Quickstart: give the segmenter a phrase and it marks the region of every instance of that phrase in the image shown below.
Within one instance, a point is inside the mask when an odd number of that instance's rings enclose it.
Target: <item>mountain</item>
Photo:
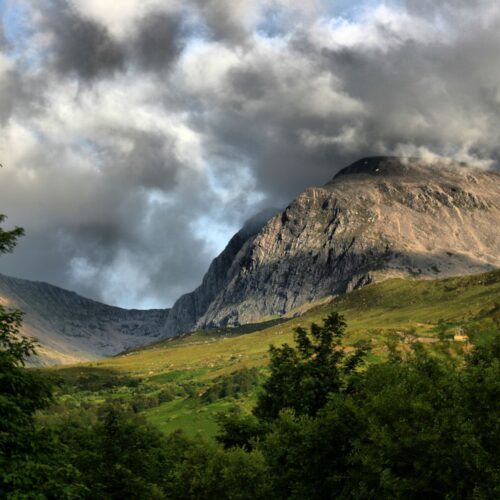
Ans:
[[[243,228],[233,236],[222,253],[213,260],[199,287],[195,290],[182,296],[176,301],[169,314],[162,335],[166,337],[174,336],[180,333],[188,332],[195,328],[198,319],[204,316],[217,298],[229,285],[234,274],[238,272],[244,265],[244,258],[255,237],[269,220],[277,213],[279,209],[266,209],[250,219],[244,224]]]
[[[94,359],[107,355],[113,355],[135,346],[143,345],[159,338],[169,310],[127,310],[102,304],[82,297],[72,292],[44,283],[12,278],[0,274],[0,303],[6,307],[21,309],[25,314],[23,321],[22,332],[25,336],[37,337],[40,343],[39,354],[36,358],[30,359],[30,364],[44,365],[57,364],[65,364]]]
[[[376,157],[362,159],[343,169],[323,187],[309,187],[283,211],[267,210],[248,221],[211,264],[199,288],[180,297],[170,310],[130,311],[97,303],[51,285],[0,276],[0,303],[26,311],[23,333],[40,338],[42,344],[38,363],[69,363],[114,354],[130,348],[198,329],[235,326],[262,321],[301,310],[322,299],[354,290],[370,283],[400,277],[428,279],[471,274],[500,268],[500,173],[478,169],[445,160],[426,160],[415,158]]]
[[[203,314],[217,295],[227,284],[227,277],[232,266],[238,266],[237,256],[244,245],[249,243],[262,227],[278,210],[268,209],[251,218],[231,240],[222,254],[213,261],[199,289],[180,298],[175,309],[141,310],[127,310],[106,305],[80,296],[75,293],[46,283],[36,282],[0,275],[0,304],[7,307],[21,309],[25,314],[21,331],[23,335],[37,338],[39,342],[38,355],[28,361],[30,365],[68,364],[96,359],[100,357],[114,355],[132,348],[150,343],[167,336],[166,332],[174,332],[173,335],[189,331],[194,326],[195,320]]]
[[[229,326],[255,322],[271,316],[281,315],[297,307],[329,295],[345,293],[369,283],[392,277],[434,278],[475,273],[500,267],[500,233],[497,229],[500,219],[500,173],[483,170],[444,160],[431,161],[415,158],[375,157],[360,160],[342,170],[325,186],[308,188],[283,211],[269,220],[256,232],[238,233],[210,267],[201,285],[195,292],[183,296],[175,303],[167,320],[163,336],[173,336],[184,331],[219,326]]]

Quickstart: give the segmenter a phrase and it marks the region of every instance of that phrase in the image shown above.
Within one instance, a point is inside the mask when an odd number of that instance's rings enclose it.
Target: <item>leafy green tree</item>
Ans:
[[[312,417],[283,411],[273,422],[272,429],[258,445],[270,469],[274,498],[300,499],[353,498],[435,499],[498,498],[500,494],[500,460],[497,452],[500,447],[500,336],[489,345],[476,349],[465,359],[443,358],[416,343],[409,354],[394,351],[386,362],[371,365],[357,377],[350,391],[332,393],[326,405]]]
[[[256,368],[243,368],[232,373],[218,377],[205,391],[202,395],[203,400],[211,403],[221,398],[230,397],[238,397],[248,392],[257,386],[259,380],[258,371]]]
[[[500,498],[500,492],[500,427],[500,335],[498,334],[483,346],[477,346],[466,357],[466,367],[460,371],[455,393],[457,414],[466,421],[469,432],[467,453],[472,449],[474,453],[468,458],[473,466],[474,490],[477,498]]]
[[[356,422],[357,434],[351,436],[350,464],[349,477],[344,487],[354,498],[388,497],[393,498],[445,498],[448,493],[454,498],[463,498],[463,479],[470,476],[466,463],[463,444],[467,443],[467,433],[463,416],[455,404],[456,371],[454,366],[429,354],[421,345],[415,344],[411,353],[407,357],[393,355],[388,362],[371,366],[365,373],[358,392],[347,403],[351,408],[351,422]],[[325,414],[325,421],[331,421],[331,417]]]
[[[263,391],[258,400],[254,413],[260,419],[275,419],[284,408],[293,409],[296,415],[307,415],[314,416],[326,403],[330,394],[348,390],[350,378],[362,362],[366,351],[364,347],[359,348],[351,355],[347,355],[341,344],[346,326],[344,319],[340,314],[334,312],[325,319],[323,326],[312,323],[309,333],[301,326],[295,330],[296,348],[285,344],[281,347],[270,346],[270,375],[263,386]]]
[[[0,460],[9,458],[14,454],[29,447],[29,441],[28,430],[32,429],[34,412],[44,407],[49,403],[51,394],[50,386],[36,374],[23,369],[25,358],[35,352],[35,341],[18,336],[22,315],[21,311],[8,311],[0,304],[0,413],[2,417],[0,421]]]
[[[270,495],[268,470],[263,457],[259,451],[246,452],[242,449],[236,448],[226,451],[215,444],[198,439],[185,453],[182,459],[178,461],[174,470],[174,479],[170,484],[170,488],[166,490],[167,498],[178,499],[207,500],[242,500],[259,499],[266,500],[273,497]]]
[[[34,412],[45,407],[51,402],[51,386],[47,381],[37,374],[24,369],[25,359],[35,353],[36,341],[20,336],[22,313],[17,310],[8,310],[0,304],[0,469],[0,497],[9,497],[26,488],[30,489],[39,478],[43,478],[46,471],[39,467],[33,458],[39,451],[39,438],[34,425]],[[20,227],[9,231],[0,228],[0,254],[12,251],[18,238],[24,233]],[[0,214],[0,223],[5,220],[5,216]]]
[[[19,227],[7,231],[0,227],[0,254],[12,252],[17,243],[18,238],[24,235],[24,230]],[[0,213],[0,224],[4,223],[6,216]]]
[[[226,413],[222,413],[217,416],[217,421],[219,425],[220,431],[216,438],[219,443],[223,444],[224,448],[228,449],[238,447],[243,449],[250,450],[254,448],[254,441],[263,438],[268,430],[268,425],[258,419],[253,415],[243,414],[240,409],[236,409]]]
[[[130,409],[113,402],[108,402],[87,412],[62,416],[52,423],[52,431],[56,438],[60,452],[69,465],[78,472],[83,492],[82,498],[117,499],[165,499],[164,489],[170,484],[173,467],[181,459],[189,443],[185,440],[176,438],[168,439],[159,431]]]

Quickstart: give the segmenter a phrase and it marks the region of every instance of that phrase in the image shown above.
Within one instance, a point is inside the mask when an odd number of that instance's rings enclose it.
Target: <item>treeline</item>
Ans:
[[[220,431],[216,442],[199,438],[191,439],[178,432],[165,437],[129,407],[111,402],[46,422],[35,419],[35,412],[51,403],[51,388],[46,380],[22,367],[23,358],[33,350],[33,343],[15,338],[21,316],[0,309],[0,498],[199,499],[382,499],[485,499],[500,498],[500,336],[487,346],[477,347],[464,356],[437,355],[417,344],[403,350],[395,345],[389,346],[388,360],[377,364],[365,364],[366,349],[362,347],[349,352],[341,346],[346,323],[335,312],[322,325],[296,331],[294,346],[271,347],[269,371],[252,415],[233,412],[219,417]],[[256,383],[257,372],[251,370],[218,379],[199,397],[216,398],[246,390]]]

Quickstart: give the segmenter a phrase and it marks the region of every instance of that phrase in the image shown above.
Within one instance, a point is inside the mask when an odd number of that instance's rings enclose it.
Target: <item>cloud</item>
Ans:
[[[9,223],[24,226],[28,232],[16,253],[0,259],[0,272],[52,282],[106,302],[139,307],[169,305],[182,293],[197,286],[210,261],[243,221],[265,206],[283,206],[308,185],[321,185],[348,163],[368,154],[444,155],[496,169],[500,158],[500,66],[497,62],[500,39],[500,8],[494,0],[467,1],[341,2],[282,0],[236,1],[124,0],[116,3],[93,0],[22,1],[23,15],[5,17],[0,32],[0,160],[6,167],[0,171],[0,211],[9,214]]]
[[[147,69],[160,69],[169,65],[180,53],[182,49],[182,35],[183,31],[182,26],[182,18],[178,15],[154,11],[147,14],[139,20],[138,25],[133,43],[133,49],[140,65]]]
[[[142,70],[157,71],[164,69],[181,53],[184,41],[183,19],[180,12],[163,10],[159,6],[150,11],[138,7],[138,3],[125,3],[121,16],[124,23],[130,25],[126,32],[114,23],[117,10],[101,3],[101,8],[93,2],[87,3],[68,0],[48,0],[47,2],[31,3],[32,14],[42,40],[42,49],[54,70],[63,75],[68,74],[84,82],[112,76],[117,72],[124,72],[135,66]]]
[[[74,5],[64,0],[53,0],[47,3],[42,3],[39,12],[40,16],[39,29],[47,34],[48,42],[49,58],[57,71],[61,73],[74,73],[78,78],[91,79],[103,74],[112,73],[123,68],[125,56],[123,49],[120,45],[111,35],[105,26],[90,18],[82,16]]]

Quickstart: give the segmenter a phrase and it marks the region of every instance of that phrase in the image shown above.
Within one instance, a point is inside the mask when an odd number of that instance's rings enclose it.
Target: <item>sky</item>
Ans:
[[[0,213],[8,214],[7,227],[22,226],[27,232],[13,254],[0,258],[0,272],[22,278],[46,281],[110,304],[137,308],[166,307],[199,284],[208,265],[247,218],[267,207],[283,207],[308,186],[325,184],[339,169],[362,157],[383,154],[449,157],[488,168],[497,168],[500,156],[500,3],[496,0],[362,0],[0,0],[0,173]]]

